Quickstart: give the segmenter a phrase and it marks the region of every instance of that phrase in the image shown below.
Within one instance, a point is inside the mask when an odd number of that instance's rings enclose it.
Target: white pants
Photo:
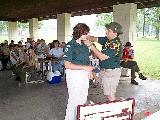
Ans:
[[[89,84],[89,81],[88,76],[89,72],[82,70],[74,70],[66,69],[66,80],[68,89],[68,93],[69,95],[67,107],[66,112],[65,120],[76,120],[77,110],[77,106],[80,105],[84,105],[87,100]]]

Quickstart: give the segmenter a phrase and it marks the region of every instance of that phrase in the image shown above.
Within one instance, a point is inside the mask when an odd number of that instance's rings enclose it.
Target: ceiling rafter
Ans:
[[[93,14],[113,11],[113,5],[115,5],[127,3],[136,3],[139,9],[140,8],[151,7],[155,7],[160,6],[160,0],[44,0],[18,0],[0,0],[0,20],[17,21],[26,21],[29,19],[33,18],[37,18],[40,20],[51,18],[56,18],[57,16],[57,14],[66,13],[71,13],[72,16],[80,15]]]

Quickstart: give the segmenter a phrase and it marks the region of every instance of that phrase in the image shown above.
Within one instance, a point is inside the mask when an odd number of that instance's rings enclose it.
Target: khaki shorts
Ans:
[[[104,95],[112,95],[110,96],[115,95],[117,86],[118,86],[119,80],[120,80],[121,70],[120,68],[115,68],[117,69],[104,69],[104,70],[102,69],[99,75],[99,77],[100,77],[102,81],[101,81],[103,89]]]

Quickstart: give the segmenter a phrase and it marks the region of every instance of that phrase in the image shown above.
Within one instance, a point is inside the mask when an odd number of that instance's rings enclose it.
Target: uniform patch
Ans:
[[[66,56],[68,55],[63,55],[64,58],[68,57]]]
[[[65,52],[68,52],[68,48],[67,49],[66,47]]]
[[[69,48],[71,46],[69,45],[65,46]]]
[[[68,52],[68,48],[72,47],[69,45],[67,45],[65,51],[66,52]]]
[[[104,46],[103,50],[105,50],[105,48],[110,48],[108,49],[116,50],[115,57],[119,52],[120,48],[120,44],[118,40],[114,41],[107,41]]]

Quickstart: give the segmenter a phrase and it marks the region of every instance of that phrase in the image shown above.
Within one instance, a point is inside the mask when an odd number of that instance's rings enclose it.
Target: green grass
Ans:
[[[160,54],[160,39],[159,41],[155,40],[148,39],[144,38],[145,39],[137,39],[136,43],[135,46],[136,44],[135,51],[135,60],[137,61],[141,71],[146,75],[149,77],[153,78],[154,79],[159,79],[160,81],[160,56],[159,58]]]

